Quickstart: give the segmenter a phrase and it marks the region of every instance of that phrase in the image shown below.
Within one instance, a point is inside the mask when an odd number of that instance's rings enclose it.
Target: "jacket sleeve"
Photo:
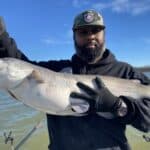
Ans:
[[[128,109],[128,112],[126,116],[122,118],[118,118],[121,123],[129,124],[136,128],[136,129],[140,130],[144,132],[146,132],[150,131],[150,99],[148,98],[137,99],[133,99],[130,97],[122,97],[122,98],[127,105]],[[140,80],[142,84],[149,85],[150,85],[150,80],[143,74],[137,71],[132,68],[130,71],[130,79],[136,79]]]

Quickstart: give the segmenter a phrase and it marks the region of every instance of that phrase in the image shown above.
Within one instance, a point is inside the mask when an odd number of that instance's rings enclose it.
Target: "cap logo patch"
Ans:
[[[84,14],[84,21],[88,23],[92,22],[94,19],[94,14],[92,13],[88,13]]]

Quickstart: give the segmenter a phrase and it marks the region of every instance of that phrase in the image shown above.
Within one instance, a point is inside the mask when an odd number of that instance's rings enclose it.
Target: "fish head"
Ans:
[[[5,61],[5,59],[0,59],[0,89],[2,89],[3,90],[12,88],[18,85],[25,77],[25,76],[29,74],[29,71],[26,72],[25,70],[21,69],[21,67],[19,68],[16,64],[8,62],[9,61]]]

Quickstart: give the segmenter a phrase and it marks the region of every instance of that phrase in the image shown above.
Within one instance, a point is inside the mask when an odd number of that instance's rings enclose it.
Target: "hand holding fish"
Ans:
[[[83,99],[84,100],[88,102],[90,107],[89,108],[88,113],[105,112],[111,112],[115,114],[116,114],[118,109],[121,105],[122,103],[122,99],[112,94],[107,88],[99,77],[96,77],[94,80],[98,89],[97,90],[89,87],[81,82],[77,82],[77,86],[83,91],[86,93],[84,94],[82,93],[72,92],[70,96],[73,98]]]

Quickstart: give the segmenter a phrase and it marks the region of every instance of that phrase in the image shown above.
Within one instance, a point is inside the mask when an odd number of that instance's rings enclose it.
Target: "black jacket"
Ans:
[[[117,118],[113,119],[106,119],[96,114],[89,115],[81,117],[67,116],[61,116],[51,115],[47,114],[47,120],[48,128],[50,139],[50,144],[49,146],[50,150],[130,150],[125,134],[126,125],[129,124],[141,131],[148,132],[150,129],[150,100],[148,99],[133,100],[132,98],[127,97],[123,97],[128,107],[128,114],[124,117]],[[144,84],[150,84],[150,80],[141,73],[137,71],[131,66],[128,64],[123,62],[117,61],[112,53],[107,49],[104,54],[103,59],[96,64],[92,65],[87,65],[75,55],[73,56],[71,60],[67,60],[40,62],[31,61],[20,51],[18,49],[13,39],[8,37],[10,36],[6,33],[0,36],[0,57],[13,57],[27,61],[32,63],[38,65],[51,69],[58,72],[66,68],[71,67],[73,74],[97,74],[117,77],[129,79],[138,79]]]

